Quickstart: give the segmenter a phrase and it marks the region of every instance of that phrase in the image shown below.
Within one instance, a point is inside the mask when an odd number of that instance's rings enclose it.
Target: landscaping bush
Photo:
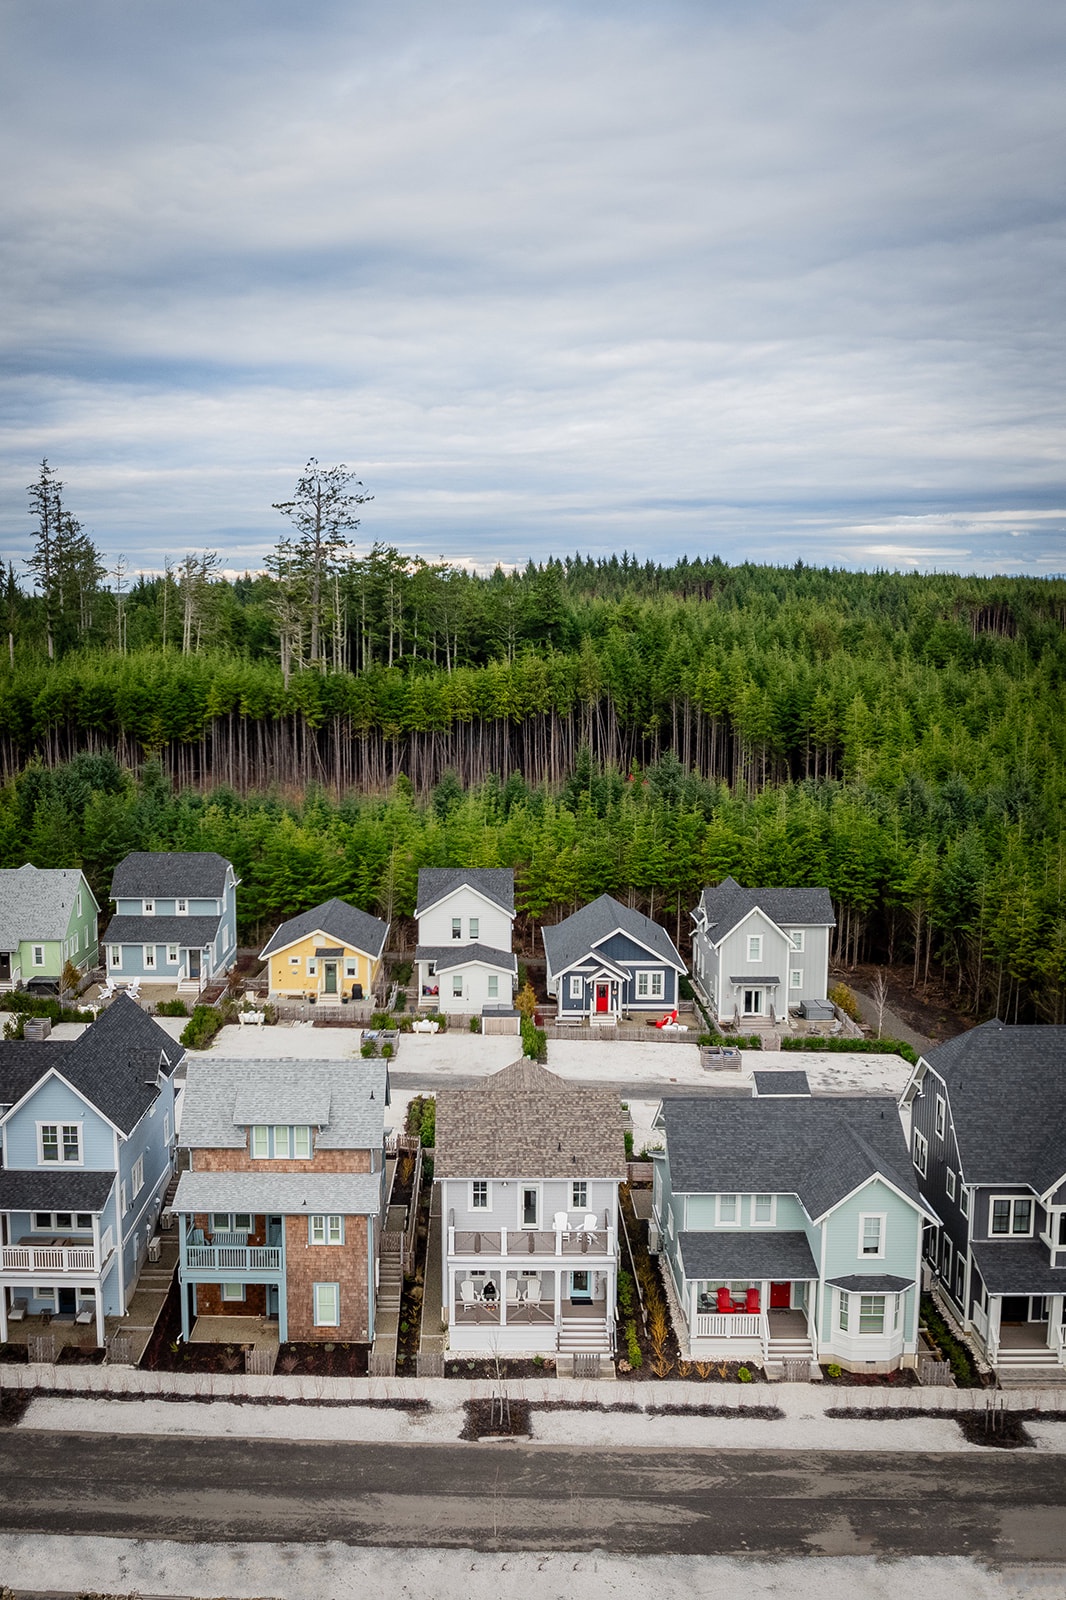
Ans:
[[[546,1034],[544,1030],[536,1028],[530,1017],[523,1015],[521,1022],[521,1033],[523,1044],[523,1055],[531,1059],[542,1063],[546,1061]]]
[[[861,1023],[862,1017],[855,997],[849,986],[841,981],[829,988],[828,999],[856,1023]]]
[[[424,1097],[422,1111],[418,1131],[423,1149],[435,1147],[435,1098],[431,1096]]]
[[[410,983],[413,969],[411,961],[403,961],[396,964],[393,969],[392,976],[394,983],[404,988]]]
[[[156,1007],[156,1014],[162,1016],[187,1017],[188,1013],[187,1006],[183,1000],[177,998],[159,1002]]]
[[[374,1040],[364,1040],[360,1047],[360,1054],[362,1058],[367,1059],[375,1058],[377,1055],[377,1046]]]
[[[627,1349],[627,1358],[630,1365],[634,1370],[639,1369],[643,1366],[643,1356],[636,1329],[635,1319],[630,1319],[625,1326],[625,1337]]]
[[[469,1023],[469,1031],[473,1034],[478,1034],[481,1030],[480,1019],[475,1016],[471,1016]]]
[[[905,1041],[886,1039],[862,1039],[816,1036],[787,1036],[781,1040],[781,1049],[788,1051],[810,1051],[836,1053],[854,1052],[898,1054],[913,1065],[917,1063],[918,1055],[914,1048]]]
[[[920,1304],[920,1316],[931,1337],[939,1347],[944,1358],[948,1360],[957,1386],[961,1388],[981,1387],[981,1377],[967,1348],[955,1336],[930,1295],[923,1295]]]
[[[180,1035],[180,1042],[188,1049],[205,1049],[212,1041],[223,1025],[223,1016],[221,1011],[213,1007],[205,1005],[195,1005],[190,1021]]]
[[[60,1022],[90,1022],[94,1019],[92,1011],[62,1006],[56,997],[34,995],[24,991],[12,991],[0,997],[0,1008],[24,1017],[48,1017],[54,1025]]]
[[[749,1050],[758,1050],[762,1048],[762,1042],[760,1036],[756,1034],[748,1035],[728,1035],[710,1032],[702,1032],[697,1037],[697,1045],[704,1047],[729,1048]]]

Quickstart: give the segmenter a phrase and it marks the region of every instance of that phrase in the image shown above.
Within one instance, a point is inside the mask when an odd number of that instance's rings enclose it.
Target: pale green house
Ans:
[[[28,863],[17,869],[0,869],[0,991],[29,986],[55,987],[68,960],[83,969],[98,964],[98,904],[81,869],[40,869]]]

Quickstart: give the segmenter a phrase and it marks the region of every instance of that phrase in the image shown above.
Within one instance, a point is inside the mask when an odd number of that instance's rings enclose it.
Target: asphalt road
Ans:
[[[647,1452],[529,1447],[514,1444],[440,1445],[312,1444],[50,1433],[19,1430],[0,1434],[0,1525],[6,1533],[94,1534],[145,1540],[343,1542],[360,1545],[545,1551],[605,1551],[628,1555],[872,1556],[971,1556],[985,1561],[1060,1561],[1066,1559],[1066,1455],[995,1452],[970,1455],[721,1452]]]

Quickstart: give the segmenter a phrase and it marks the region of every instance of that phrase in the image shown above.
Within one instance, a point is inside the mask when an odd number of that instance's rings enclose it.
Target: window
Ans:
[[[662,972],[655,971],[650,974],[651,994],[652,998],[662,998],[663,994],[663,976]]]
[[[344,1241],[343,1216],[337,1215],[312,1215],[309,1219],[309,1244],[314,1245],[342,1245]]]
[[[92,1214],[88,1213],[48,1212],[33,1212],[32,1217],[32,1227],[34,1232],[51,1233],[66,1231],[91,1232],[93,1221]]]
[[[143,960],[145,969],[148,970],[154,969],[156,965],[156,947],[153,945],[145,945],[143,948]]]
[[[961,1305],[965,1290],[965,1259],[960,1253],[956,1259],[955,1282],[955,1298]]]
[[[427,977],[432,978],[436,976],[436,964],[434,960],[427,963]]]
[[[130,1174],[130,1181],[133,1197],[137,1196],[144,1186],[144,1160],[142,1156],[135,1162]]]
[[[253,1158],[268,1158],[270,1153],[269,1140],[269,1129],[264,1126],[253,1126],[252,1133],[251,1153]]]
[[[167,947],[167,963],[170,967],[179,965],[180,955],[179,946],[175,944],[169,944]]]
[[[525,1186],[522,1190],[522,1197],[521,1204],[522,1210],[521,1223],[522,1227],[536,1229],[539,1225],[539,1212],[540,1194],[538,1189],[533,1186]]]
[[[752,1198],[752,1225],[773,1225],[775,1212],[775,1196],[771,1194],[755,1194]]]
[[[885,1214],[861,1214],[859,1221],[859,1254],[864,1257],[882,1257],[884,1253]]]
[[[963,1216],[969,1216],[970,1204],[969,1190],[960,1182],[959,1193],[959,1204],[960,1210]]]
[[[245,1286],[241,1283],[223,1283],[221,1287],[221,1297],[223,1302],[243,1302],[245,1298]]]
[[[212,1213],[209,1218],[212,1233],[242,1233],[251,1234],[254,1230],[252,1213]]]
[[[317,976],[317,959],[313,957],[307,957],[307,968],[308,976],[312,977]]]
[[[995,1236],[1031,1236],[1033,1231],[1033,1203],[1031,1199],[1022,1197],[1009,1198],[993,1198],[991,1202],[990,1225],[990,1233]]]
[[[153,899],[145,899],[142,904],[143,914],[146,916],[151,916],[155,914],[155,903]]]
[[[794,951],[802,953],[804,949],[805,930],[800,929],[790,931],[789,935]]]
[[[462,939],[462,926],[460,917],[453,917],[451,923],[452,939],[457,941]]]
[[[719,1194],[717,1198],[717,1220],[719,1224],[734,1225],[738,1222],[738,1196],[734,1194]]]
[[[588,1204],[588,1181],[576,1180],[571,1185],[571,1205],[574,1210],[587,1210]]]
[[[478,940],[479,936],[479,918],[472,916],[469,920],[469,937],[472,942]]]
[[[497,975],[489,975],[487,981],[487,998],[496,1000],[499,996],[499,980]]]
[[[937,1095],[935,1106],[935,1131],[938,1138],[944,1138],[946,1124],[946,1102],[943,1097]]]
[[[308,1159],[312,1152],[311,1129],[306,1125],[291,1127],[285,1125],[271,1126],[256,1125],[251,1128],[251,1154],[254,1159]]]
[[[176,914],[184,916],[188,914],[188,902],[186,898],[177,898],[176,903]]]
[[[356,978],[358,975],[358,967],[356,958],[346,958],[345,959],[345,976],[349,978]]]
[[[299,1124],[292,1129],[292,1155],[298,1159],[309,1159],[311,1155],[311,1131],[309,1126]]]
[[[301,958],[297,955],[289,956],[289,964],[291,968],[299,968]]]
[[[747,946],[747,958],[749,962],[760,962],[762,959],[762,945],[763,939],[761,934],[748,935]]]
[[[340,1321],[339,1314],[339,1283],[315,1283],[313,1289],[314,1325],[319,1326],[338,1326]]]
[[[463,994],[463,977],[462,973],[455,973],[452,978],[452,998],[461,998]]]
[[[44,949],[42,945],[33,945],[33,967],[44,967]]]
[[[841,1331],[847,1332],[849,1328],[849,1295],[844,1291],[838,1290],[838,1325]]]
[[[110,967],[116,969],[121,967],[121,947],[116,945],[111,945],[109,948],[109,961]]]
[[[956,1192],[956,1179],[955,1172],[949,1168],[945,1174],[945,1185],[948,1198],[954,1199]]]
[[[790,969],[789,976],[789,984],[791,989],[798,990],[802,988],[802,969]]]
[[[126,1182],[120,1183],[119,1200],[119,1206],[120,1216],[124,1216],[129,1209],[127,1189]]]
[[[880,1334],[884,1333],[885,1311],[885,1295],[862,1295],[858,1298],[860,1302],[859,1317],[859,1334]]]
[[[474,1180],[471,1185],[471,1209],[489,1209],[489,1183],[484,1180]]]
[[[80,1124],[38,1124],[39,1142],[39,1158],[42,1163],[55,1164],[81,1164]]]
[[[916,1170],[923,1176],[927,1175],[928,1165],[928,1142],[919,1130],[914,1131],[914,1152],[913,1159]]]
[[[648,997],[649,991],[649,975],[646,971],[642,971],[637,974],[636,983],[636,991],[638,998]]]
[[[82,891],[79,889],[76,896],[76,914],[80,917],[82,914],[83,905],[82,898]]]
[[[952,1248],[950,1238],[944,1233],[941,1237],[941,1255],[940,1270],[945,1283],[950,1283],[950,1278],[952,1258]]]
[[[584,996],[584,979],[579,975],[571,975],[569,979],[569,995],[571,999],[576,999],[581,1000]]]
[[[291,1131],[288,1126],[282,1125],[273,1127],[273,1154],[275,1159],[289,1158]]]

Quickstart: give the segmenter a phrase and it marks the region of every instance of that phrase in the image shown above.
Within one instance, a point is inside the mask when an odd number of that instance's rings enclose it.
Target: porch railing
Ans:
[[[697,1313],[695,1333],[697,1338],[758,1339],[765,1345],[765,1318],[760,1314],[734,1313]]]
[[[242,1272],[267,1271],[278,1272],[281,1267],[282,1252],[280,1248],[267,1246],[203,1245],[188,1245],[186,1249],[186,1263],[189,1268],[199,1270],[221,1270]]]
[[[31,1246],[16,1245],[3,1247],[0,1251],[0,1270],[38,1273],[96,1272],[99,1268],[97,1254],[93,1246]]]
[[[613,1256],[615,1249],[615,1232],[613,1228],[590,1230],[573,1229],[566,1231],[532,1230],[461,1230],[449,1225],[449,1256],[501,1256],[509,1259],[548,1256],[554,1257]]]

